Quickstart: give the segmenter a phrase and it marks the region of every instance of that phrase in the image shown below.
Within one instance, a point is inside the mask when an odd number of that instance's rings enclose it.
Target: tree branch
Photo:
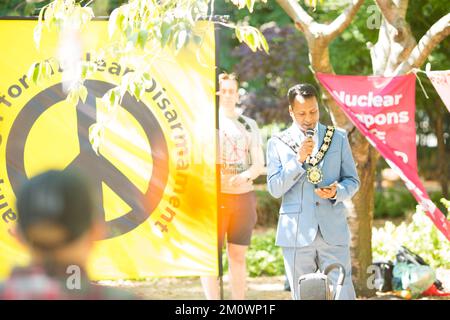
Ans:
[[[350,5],[330,24],[317,23],[301,6],[297,0],[276,0],[281,7],[294,21],[297,28],[304,34],[308,44],[309,52],[309,59],[314,72],[334,73],[329,57],[329,51],[328,47],[331,40],[340,34],[351,22],[365,0],[352,0]],[[352,124],[346,117],[327,90],[324,90],[324,101],[331,109],[331,113],[332,121],[340,127],[350,130],[352,128]]]
[[[399,9],[392,0],[375,0],[375,1],[383,16],[389,24],[395,26],[396,24],[397,19],[400,18],[399,11]]]
[[[405,41],[405,44],[408,40],[410,41],[414,38],[412,34],[408,24],[405,19],[406,9],[407,9],[408,1],[402,1],[397,5],[391,0],[375,0],[383,16],[387,23],[393,27],[396,31],[394,38],[395,41],[400,43]]]
[[[376,3],[382,14],[385,18],[390,24],[395,25],[395,21],[400,18],[405,19],[408,6],[410,0],[375,0]]]
[[[409,4],[409,0],[395,0],[398,2],[398,6],[399,10],[400,13],[403,18],[406,18],[406,15]]]
[[[450,35],[450,13],[449,13],[440,19],[434,24],[429,29],[412,51],[407,60],[401,64],[400,64],[395,73],[396,74],[403,74],[409,71],[413,68],[418,68],[425,62],[427,58],[436,46],[443,40]]]
[[[326,28],[325,36],[330,40],[332,40],[344,31],[352,21],[354,17],[365,0],[353,0],[351,4]]]
[[[303,32],[308,31],[310,26],[315,22],[313,18],[301,7],[297,0],[277,0],[277,2],[288,15],[294,20],[296,27],[300,29]]]

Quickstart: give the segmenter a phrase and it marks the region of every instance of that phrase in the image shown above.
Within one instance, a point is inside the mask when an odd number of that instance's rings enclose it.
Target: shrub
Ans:
[[[374,219],[387,218],[396,218],[405,217],[407,213],[413,213],[417,204],[417,202],[408,190],[397,189],[393,188],[389,188],[379,192],[375,192],[374,215]],[[281,203],[281,199],[275,199],[265,190],[256,190],[257,204],[258,225],[266,227],[275,227],[278,220],[278,213]],[[431,199],[443,212],[446,211],[444,206],[439,201],[441,195],[438,191],[430,194]]]
[[[446,268],[450,268],[450,241],[437,229],[433,223],[424,212],[418,204],[415,213],[412,218],[412,222],[408,224],[404,222],[397,227],[392,223],[388,221],[383,228],[374,228],[372,238],[372,251],[374,260],[394,260],[397,252],[400,245],[403,245],[419,255],[434,268],[441,267]],[[443,199],[440,201],[448,208],[450,208],[450,202]]]
[[[408,190],[397,189],[393,188],[390,188],[375,192],[374,209],[374,218],[389,218],[404,217],[407,211],[413,211],[417,203],[413,196],[412,196]]]
[[[424,213],[418,205],[416,211],[412,218],[412,222],[408,224],[404,222],[397,227],[388,220],[383,228],[373,228],[372,243],[373,260],[394,260],[399,247],[403,245],[419,255],[434,268],[450,268],[450,243],[434,225],[432,221]],[[247,254],[247,267],[248,273],[251,277],[266,276],[276,276],[284,274],[284,266],[282,252],[281,248],[275,245],[275,229],[272,228],[265,232],[260,234],[254,234],[249,248]],[[226,273],[228,269],[228,264],[225,249],[223,253],[224,272]],[[267,191],[257,191],[257,195],[262,198],[271,198]],[[441,198],[441,202],[450,213],[450,201]],[[278,208],[274,211],[277,217],[278,214]]]
[[[284,263],[281,248],[275,245],[275,229],[271,229],[263,234],[254,234],[252,238],[251,243],[246,256],[247,267],[247,271],[250,277],[267,276],[275,276],[284,274]],[[225,250],[224,249],[222,256],[224,268],[224,273],[228,273],[228,262]]]
[[[396,188],[388,188],[381,191],[375,191],[374,212],[374,219],[387,218],[396,218],[405,217],[407,213],[413,213],[417,204],[417,202],[408,190]],[[271,196],[267,190],[256,190],[257,204],[258,225],[266,227],[275,227],[278,220],[278,213],[281,203],[281,199],[276,199]],[[434,192],[429,194],[431,199],[445,214],[446,209],[440,201],[441,193],[438,192]]]
[[[260,226],[271,227],[276,226],[278,220],[279,210],[281,203],[281,199],[276,199],[270,195],[268,191],[262,190],[256,190],[257,206],[257,216],[258,220],[257,224]]]
[[[284,275],[284,263],[281,248],[275,245],[275,230],[272,229],[263,234],[255,234],[252,239],[250,247],[247,256],[247,266],[248,272],[251,277],[264,276],[269,276]]]
[[[374,212],[374,219],[383,218],[392,218],[405,217],[407,213],[411,213],[415,211],[417,202],[410,192],[408,190],[401,188],[388,188],[381,191],[375,191]],[[443,195],[439,192],[430,193],[430,199],[438,206],[441,211],[446,212],[445,208],[439,200]]]

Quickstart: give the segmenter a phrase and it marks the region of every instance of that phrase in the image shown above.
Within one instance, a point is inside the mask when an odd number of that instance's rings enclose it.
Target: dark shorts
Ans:
[[[225,234],[226,234],[228,244],[229,243],[240,245],[249,245],[253,229],[257,222],[256,203],[256,196],[254,191],[242,194],[220,194],[219,203],[219,235],[218,240],[219,248],[222,248],[224,242]]]

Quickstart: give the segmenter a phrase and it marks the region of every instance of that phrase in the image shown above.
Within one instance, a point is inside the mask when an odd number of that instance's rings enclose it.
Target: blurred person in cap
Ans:
[[[85,271],[85,267],[95,240],[102,239],[104,228],[103,224],[95,217],[94,198],[87,182],[82,176],[73,171],[48,171],[29,180],[20,191],[17,198],[18,224],[18,237],[29,249],[31,257],[31,264],[26,267],[16,267],[8,280],[0,285],[0,300],[35,299],[84,299],[88,300],[109,299],[134,299],[133,295],[114,288],[106,287],[91,283]]]

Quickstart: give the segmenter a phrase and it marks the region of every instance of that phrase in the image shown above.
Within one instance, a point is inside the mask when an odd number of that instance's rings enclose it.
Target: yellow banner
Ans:
[[[63,169],[74,167],[88,174],[104,199],[98,205],[104,217],[107,233],[104,239],[97,241],[87,271],[93,279],[133,279],[156,276],[218,275],[215,150],[215,48],[213,23],[202,22],[197,25],[204,38],[201,46],[191,44],[176,54],[167,48],[156,57],[151,72],[152,82],[141,102],[126,94],[120,105],[116,119],[108,122],[98,156],[93,150],[89,141],[88,128],[106,113],[100,99],[105,93],[119,83],[121,77],[130,71],[125,64],[107,57],[97,63],[97,72],[85,82],[88,92],[87,101],[72,105],[65,101],[66,95],[62,89],[62,70],[53,70],[53,74],[41,84],[36,85],[25,76],[33,62],[46,60],[57,55],[57,36],[45,33],[39,51],[34,47],[33,30],[37,22],[32,20],[0,20],[0,38],[3,44],[0,54],[0,279],[7,277],[14,265],[26,265],[30,259],[26,249],[13,235],[17,218],[15,196],[23,182],[35,175],[49,169]],[[83,60],[91,60],[91,53],[108,44],[107,21],[92,21],[82,33]]]

